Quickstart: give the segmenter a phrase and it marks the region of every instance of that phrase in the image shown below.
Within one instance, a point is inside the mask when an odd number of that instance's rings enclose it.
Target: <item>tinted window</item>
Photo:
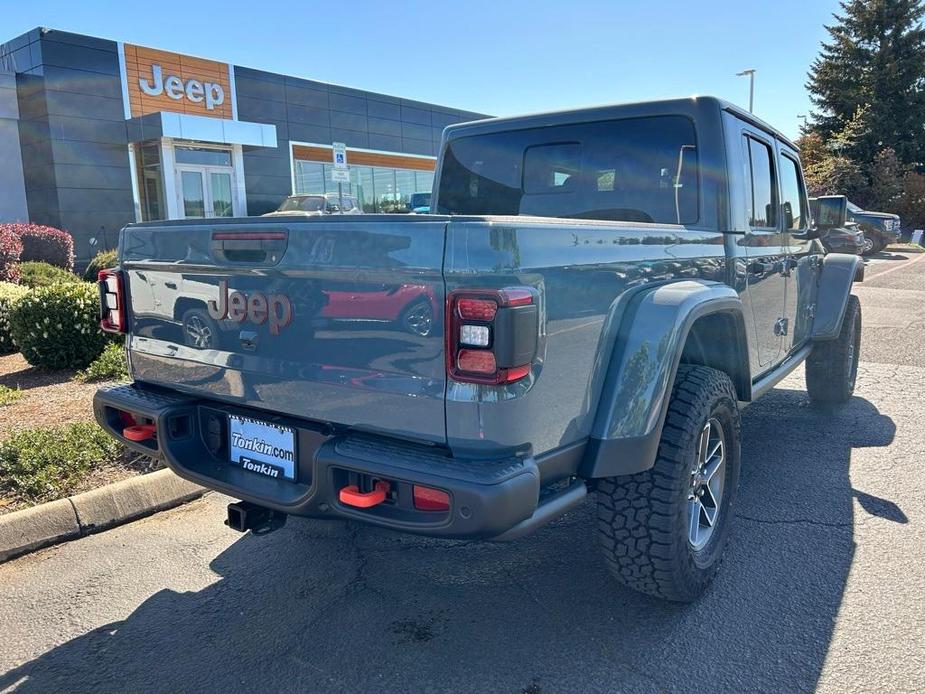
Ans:
[[[445,152],[439,191],[439,213],[457,214],[534,215],[643,222],[691,224],[698,220],[698,169],[695,130],[691,121],[679,115],[563,125],[471,136],[452,141]]]
[[[525,153],[524,162],[523,191],[528,194],[535,193],[568,192],[578,180],[581,169],[581,146],[576,143],[563,143],[528,147]]]
[[[754,227],[776,227],[776,208],[774,202],[774,180],[773,176],[771,151],[768,145],[746,136],[745,140],[750,163],[751,193],[749,203],[748,215],[750,225]]]
[[[806,227],[806,202],[804,197],[797,163],[789,157],[785,156],[781,158],[780,168],[781,188],[781,200],[784,213],[784,229],[802,229]]]

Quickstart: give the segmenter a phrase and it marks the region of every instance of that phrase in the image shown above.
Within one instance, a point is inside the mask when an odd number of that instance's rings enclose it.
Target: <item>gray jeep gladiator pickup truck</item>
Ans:
[[[118,269],[101,272],[102,326],[124,334],[133,384],[100,389],[94,400],[96,418],[108,432],[134,449],[163,458],[178,475],[242,500],[229,506],[227,524],[238,530],[270,528],[290,515],[358,521],[406,532],[449,538],[516,539],[595,496],[599,542],[614,576],[631,588],[672,600],[693,601],[714,577],[728,543],[740,472],[740,411],[805,361],[808,393],[816,403],[843,403],[854,390],[861,323],[859,302],[849,291],[862,272],[857,256],[824,254],[808,209],[797,148],[780,133],[740,109],[713,98],[690,98],[473,122],[444,131],[430,214],[216,219],[131,224],[121,231]],[[821,210],[831,225],[845,224],[845,200],[833,198]]]

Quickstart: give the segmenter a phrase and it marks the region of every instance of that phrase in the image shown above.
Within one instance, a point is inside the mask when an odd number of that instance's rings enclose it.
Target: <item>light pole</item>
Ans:
[[[808,126],[808,116],[804,114],[797,114],[797,118],[802,121],[802,130],[806,130]]]
[[[754,84],[756,69],[747,69],[735,74],[738,76],[749,76],[750,81],[749,94],[749,112],[753,113],[754,91]]]

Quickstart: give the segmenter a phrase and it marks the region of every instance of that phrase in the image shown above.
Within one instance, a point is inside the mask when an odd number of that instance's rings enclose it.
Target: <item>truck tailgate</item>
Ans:
[[[121,254],[130,307],[130,359],[134,379],[217,400],[372,431],[439,443],[445,442],[443,311],[445,289],[442,277],[445,225],[439,218],[376,215],[325,218],[218,220],[130,225],[123,232]]]

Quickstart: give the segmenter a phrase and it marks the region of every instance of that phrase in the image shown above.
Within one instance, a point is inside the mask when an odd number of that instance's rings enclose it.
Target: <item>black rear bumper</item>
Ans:
[[[512,458],[500,460],[460,460],[451,457],[442,449],[385,438],[339,432],[326,425],[186,396],[175,392],[137,384],[99,389],[94,398],[95,418],[106,431],[135,450],[163,458],[176,474],[206,487],[287,514],[311,517],[355,519],[407,532],[454,538],[491,538],[524,534],[579,503],[587,491],[580,481],[541,500],[540,473],[533,458]],[[227,418],[230,413],[247,416],[295,428],[297,447],[297,481],[270,478],[250,472],[231,462],[227,450]],[[339,490],[349,485],[369,486],[376,480],[389,482],[391,493],[386,502],[362,509],[340,503]],[[421,485],[449,493],[450,509],[443,511],[425,511],[414,508],[411,485]],[[157,437],[141,442],[127,441],[122,432],[130,422],[155,425]]]

